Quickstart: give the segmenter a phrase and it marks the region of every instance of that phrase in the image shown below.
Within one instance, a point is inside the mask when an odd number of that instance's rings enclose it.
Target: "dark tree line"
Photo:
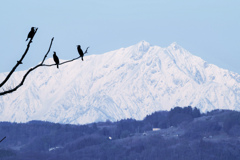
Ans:
[[[133,119],[128,119],[112,122],[108,121],[83,125],[58,124],[47,122],[37,121],[33,121],[26,123],[20,123],[0,122],[0,136],[4,137],[6,134],[8,138],[1,143],[0,150],[0,159],[16,160],[25,159],[45,159],[52,160],[57,159],[61,160],[68,159],[98,159],[102,160],[119,159],[144,159],[187,160],[217,159],[222,160],[229,159],[234,160],[240,158],[240,150],[238,137],[240,136],[239,128],[240,122],[240,113],[235,111],[221,110],[216,110],[205,114],[201,114],[198,109],[190,107],[176,107],[169,111],[160,111],[149,115],[141,121]],[[160,127],[161,131],[151,131],[156,127]],[[176,136],[177,132],[180,135]]]

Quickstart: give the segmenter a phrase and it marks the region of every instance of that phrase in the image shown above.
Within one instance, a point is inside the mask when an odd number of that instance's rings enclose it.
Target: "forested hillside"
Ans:
[[[56,159],[60,160],[73,159],[103,159],[101,160],[114,159],[152,159],[150,160],[158,159],[171,160],[181,159],[185,160],[216,159],[238,159],[240,155],[240,113],[235,111],[225,110],[215,110],[202,115],[198,109],[189,106],[184,108],[176,107],[170,111],[160,111],[147,116],[144,120],[140,121],[129,119],[113,122],[109,121],[84,125],[76,125],[60,124],[38,121],[32,121],[28,123],[18,123],[0,122],[0,138],[7,137],[0,144],[0,159],[16,160],[21,159],[27,160],[37,159],[41,160],[43,159],[52,160]]]

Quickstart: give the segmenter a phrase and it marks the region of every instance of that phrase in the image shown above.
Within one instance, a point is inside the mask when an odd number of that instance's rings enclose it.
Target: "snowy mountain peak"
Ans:
[[[182,47],[175,42],[172,43],[172,45],[171,43],[169,47],[175,50],[181,49]]]
[[[142,52],[147,52],[150,46],[150,43],[147,42],[143,40],[144,41],[140,41],[137,45],[139,51]]]
[[[56,66],[50,67],[40,67],[28,76],[22,88],[11,94],[0,97],[0,121],[24,122],[32,120],[44,120],[61,123],[82,124],[109,120],[114,121],[126,118],[130,118],[141,119],[155,111],[162,110],[169,110],[173,107],[178,106],[189,106],[198,107],[203,112],[215,109],[225,109],[240,110],[240,76],[211,64],[209,64],[200,58],[191,54],[176,43],[172,43],[169,47],[163,48],[156,46],[152,47],[147,41],[141,41],[135,45],[99,55],[90,55],[85,57],[85,61],[78,60],[61,66],[58,70]],[[18,83],[25,71],[21,71],[14,74],[9,85]],[[45,63],[53,63],[51,56]],[[0,73],[0,81],[7,75]]]

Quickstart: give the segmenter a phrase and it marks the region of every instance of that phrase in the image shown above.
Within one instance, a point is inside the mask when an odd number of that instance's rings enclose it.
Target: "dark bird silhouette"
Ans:
[[[31,27],[31,29],[29,33],[28,34],[26,41],[30,38],[31,40],[35,34],[35,28],[33,27]]]
[[[54,50],[53,59],[55,62],[57,66],[58,69],[59,67],[58,68],[59,63],[59,58],[57,56],[55,51]]]
[[[77,45],[77,49],[80,56],[83,62],[83,58],[84,54],[82,50],[80,45]]]

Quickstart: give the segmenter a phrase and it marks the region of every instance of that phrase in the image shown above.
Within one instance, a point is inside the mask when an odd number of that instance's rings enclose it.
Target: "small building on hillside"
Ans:
[[[152,128],[152,131],[160,131],[162,129],[158,128]]]

